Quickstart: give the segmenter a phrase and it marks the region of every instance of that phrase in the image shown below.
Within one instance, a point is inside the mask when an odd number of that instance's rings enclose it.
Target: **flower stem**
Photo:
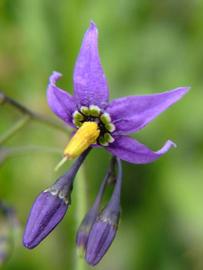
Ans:
[[[49,153],[61,155],[61,150],[60,148],[56,148],[44,146],[32,145],[25,145],[27,146],[9,147],[0,147],[0,166],[6,160],[11,157],[16,157],[14,156],[29,154],[34,152],[35,153]]]
[[[0,137],[0,145],[2,145],[4,143],[13,136],[16,132],[27,124],[30,119],[30,116],[28,115],[23,116],[19,121],[18,121],[9,129]]]
[[[31,120],[32,119],[38,121],[42,123],[50,126],[54,128],[58,129],[67,133],[69,131],[67,127],[56,122],[48,118],[47,117],[32,111],[25,106],[10,97],[6,96],[3,92],[0,92],[0,104],[8,104],[14,107],[18,110],[25,115],[29,116]]]
[[[87,211],[87,200],[86,187],[86,183],[85,174],[84,165],[82,165],[76,177],[77,177],[77,182],[75,186],[76,190],[76,214],[75,216],[76,220],[76,228],[78,228]],[[75,257],[75,270],[83,270],[87,269],[86,264],[84,259],[78,256],[78,254],[76,254]]]

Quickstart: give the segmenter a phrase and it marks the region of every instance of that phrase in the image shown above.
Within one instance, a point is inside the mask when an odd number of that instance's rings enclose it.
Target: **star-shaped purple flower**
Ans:
[[[54,71],[49,80],[47,95],[48,97],[48,103],[54,113],[67,124],[77,131],[74,136],[77,136],[77,132],[83,128],[82,135],[78,135],[74,142],[81,136],[88,141],[86,145],[82,147],[79,154],[91,145],[95,145],[103,147],[112,154],[122,159],[132,163],[141,164],[153,162],[169,150],[171,146],[176,146],[169,139],[159,151],[154,152],[147,147],[136,140],[127,135],[142,129],[158,115],[177,101],[188,91],[189,87],[180,87],[170,91],[150,95],[134,96],[128,96],[109,101],[109,91],[107,81],[101,65],[98,49],[98,31],[95,24],[91,22],[90,26],[85,34],[81,48],[75,66],[73,78],[74,84],[74,92],[73,96],[56,86],[56,82],[60,79],[61,74]],[[91,131],[94,127],[89,127],[86,123],[95,123],[98,132],[92,136]],[[72,157],[75,157],[73,153]]]

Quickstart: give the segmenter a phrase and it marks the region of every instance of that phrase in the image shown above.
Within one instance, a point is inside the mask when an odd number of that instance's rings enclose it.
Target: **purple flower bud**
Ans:
[[[64,216],[68,208],[68,201],[63,198],[60,198],[56,191],[52,191],[46,190],[39,195],[35,201],[31,210],[26,227],[23,240],[24,246],[31,249],[38,245],[56,226],[60,222]]]
[[[77,232],[76,239],[76,244],[79,250],[79,254],[82,256],[85,252],[88,239],[90,230],[91,230],[92,226],[96,219],[98,215],[99,207],[107,184],[114,174],[115,164],[115,158],[113,157],[110,163],[110,165],[105,176],[103,180],[96,198],[93,205],[83,219]]]
[[[109,248],[112,243],[114,239],[116,234],[119,221],[120,213],[120,194],[122,178],[122,169],[120,160],[117,158],[118,169],[118,173],[114,191],[112,195],[111,199],[105,209],[101,213],[98,217],[96,221],[93,225],[89,234],[86,251],[85,258],[88,263],[93,266],[99,263],[99,262],[103,257]]]
[[[117,227],[119,219],[119,213],[117,213],[117,223],[112,223],[111,218],[106,218],[101,213],[101,215],[96,221],[93,225],[91,231],[89,235],[86,252],[85,258],[88,263],[93,266],[99,263],[99,262],[103,257],[109,248],[113,241],[115,237],[117,231]]]
[[[73,183],[74,178],[80,166],[84,160],[89,150],[87,150],[75,161],[69,171],[57,180],[55,184],[49,188],[39,194],[34,203],[30,212],[24,234],[23,241],[24,246],[31,249],[37,246],[56,226],[63,218],[71,202],[70,196],[71,194]]]
[[[96,215],[89,215],[89,211],[88,213],[84,218],[78,229],[76,237],[76,244],[78,249],[78,253],[81,257],[83,256],[86,249],[87,242],[90,230],[94,222],[97,215],[97,212]]]

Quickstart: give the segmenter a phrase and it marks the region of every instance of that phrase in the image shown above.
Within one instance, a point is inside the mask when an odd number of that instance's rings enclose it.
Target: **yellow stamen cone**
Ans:
[[[90,145],[95,143],[100,133],[100,131],[96,122],[84,122],[80,128],[79,128],[66,147],[64,151],[64,156],[68,159],[72,159],[78,156],[84,152]]]

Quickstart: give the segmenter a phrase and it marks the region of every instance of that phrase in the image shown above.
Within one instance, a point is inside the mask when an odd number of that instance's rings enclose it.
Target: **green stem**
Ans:
[[[56,122],[50,119],[45,116],[39,114],[32,111],[25,106],[10,97],[6,96],[3,92],[0,92],[0,104],[4,104],[5,103],[10,105],[14,107],[19,110],[19,111],[25,115],[29,116],[32,119],[48,125],[60,130],[67,133],[69,131],[67,127]]]
[[[75,217],[76,221],[76,228],[78,228],[87,211],[87,197],[86,182],[84,166],[83,164],[77,174],[77,181],[75,186],[76,190],[76,213]],[[77,253],[75,256],[75,270],[83,270],[87,269],[87,266],[85,261],[84,258],[79,257]]]
[[[61,155],[61,150],[60,148],[56,148],[43,146],[31,145],[26,145],[28,146],[11,147],[7,148],[9,147],[0,148],[0,165],[6,160],[9,158],[21,155],[29,154],[34,152],[35,153],[48,153]]]
[[[35,114],[32,115],[32,119],[47,125],[49,125],[49,126],[59,130],[66,133],[66,134],[70,133],[70,129],[67,127],[63,125],[59,124],[45,116],[41,115],[35,113]]]
[[[25,146],[21,146],[8,148],[3,148],[3,150],[6,149],[5,150],[8,154],[13,156],[14,155],[19,155],[32,152],[39,152],[50,153],[57,154],[61,155],[62,148],[52,147],[33,145],[27,145]],[[0,150],[1,152],[1,147]]]
[[[0,137],[0,145],[1,145],[7,141],[9,139],[19,130],[27,124],[30,119],[30,116],[28,115],[23,116],[19,121],[18,121],[9,129]]]

